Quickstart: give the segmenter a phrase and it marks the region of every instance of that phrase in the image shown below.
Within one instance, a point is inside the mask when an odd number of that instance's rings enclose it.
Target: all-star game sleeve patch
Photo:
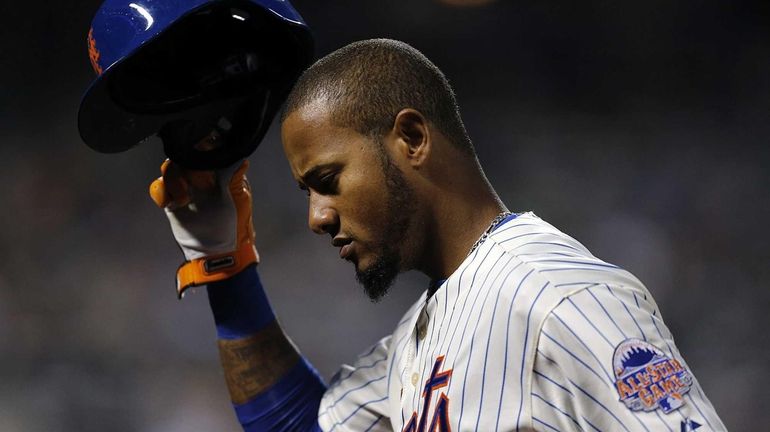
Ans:
[[[667,414],[683,406],[685,402],[683,396],[690,391],[693,379],[691,374],[677,359],[669,357],[660,349],[645,341],[633,338],[624,340],[615,349],[613,357],[613,366],[615,378],[615,384],[621,401],[632,411],[643,411],[647,412],[660,409]]]

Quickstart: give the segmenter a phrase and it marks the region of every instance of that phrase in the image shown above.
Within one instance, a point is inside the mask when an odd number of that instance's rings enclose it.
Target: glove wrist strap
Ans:
[[[177,289],[178,297],[181,299],[185,290],[190,287],[204,285],[213,282],[221,281],[229,278],[237,274],[250,264],[259,263],[259,256],[255,246],[251,243],[244,243],[235,251],[228,253],[210,256],[186,262],[180,266],[177,272]]]

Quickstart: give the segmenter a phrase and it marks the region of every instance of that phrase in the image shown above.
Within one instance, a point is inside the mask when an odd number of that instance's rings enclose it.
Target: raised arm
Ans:
[[[187,289],[194,286],[207,285],[209,301],[217,328],[219,352],[227,384],[236,414],[245,431],[294,431],[319,430],[317,423],[318,406],[326,388],[311,365],[302,357],[278,324],[260,282],[256,268],[259,258],[254,243],[254,233],[251,217],[251,192],[245,173],[248,166],[247,160],[220,171],[185,171],[167,160],[161,167],[162,175],[151,184],[150,193],[156,204],[165,210],[175,238],[185,256],[185,261],[177,272],[177,290],[181,299]]]

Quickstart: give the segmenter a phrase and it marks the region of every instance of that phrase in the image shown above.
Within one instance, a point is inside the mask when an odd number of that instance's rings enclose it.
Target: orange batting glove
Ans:
[[[161,166],[161,176],[150,184],[150,196],[157,205],[164,209],[176,241],[182,250],[186,260],[177,270],[177,292],[180,299],[187,288],[223,280],[235,275],[249,265],[260,262],[254,243],[254,232],[252,218],[252,205],[250,187],[245,175],[249,161],[244,160],[224,169],[215,171],[201,171],[185,170],[167,159]]]

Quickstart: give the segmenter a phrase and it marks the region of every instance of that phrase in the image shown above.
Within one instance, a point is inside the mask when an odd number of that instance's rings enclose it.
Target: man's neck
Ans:
[[[486,184],[484,188],[478,188],[476,194],[453,194],[441,201],[434,211],[433,218],[433,226],[429,228],[429,235],[424,252],[423,266],[419,269],[433,280],[447,279],[460,265],[464,261],[473,245],[490,226],[493,220],[506,209],[490,186]]]

